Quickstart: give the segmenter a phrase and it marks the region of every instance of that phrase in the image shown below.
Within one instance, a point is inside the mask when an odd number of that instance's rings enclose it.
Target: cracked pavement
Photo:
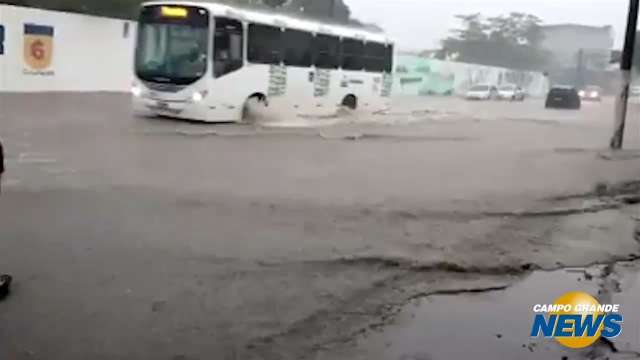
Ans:
[[[0,202],[0,253],[0,270],[16,274],[14,294],[0,305],[0,359],[109,359],[128,358],[187,359],[248,359],[338,357],[343,345],[370,331],[385,329],[407,303],[434,296],[465,297],[461,294],[509,288],[532,271],[637,259],[640,249],[635,238],[640,157],[608,155],[604,151],[610,132],[610,103],[594,104],[578,112],[545,111],[537,99],[521,103],[468,103],[455,98],[399,99],[391,112],[370,116],[348,115],[335,124],[304,128],[233,125],[207,125],[131,117],[126,96],[113,94],[4,95],[0,132],[8,157],[8,171]],[[628,145],[640,144],[637,119],[630,118]],[[416,354],[430,355],[432,349],[420,349]]]

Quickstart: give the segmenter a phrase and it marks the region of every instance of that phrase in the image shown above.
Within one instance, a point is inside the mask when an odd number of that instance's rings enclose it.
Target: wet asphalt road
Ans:
[[[517,220],[487,214],[548,206],[542,198],[590,191],[595,183],[638,179],[640,159],[633,150],[612,161],[601,158],[610,134],[611,103],[589,104],[580,111],[545,111],[538,99],[520,103],[479,103],[447,98],[399,99],[389,114],[346,116],[334,125],[317,128],[268,127],[240,125],[207,125],[131,117],[126,96],[107,94],[77,95],[3,95],[0,134],[7,149],[8,171],[0,203],[0,269],[16,274],[14,294],[0,306],[0,359],[154,359],[258,358],[285,358],[313,352],[315,338],[322,339],[322,324],[336,325],[334,314],[364,299],[382,304],[389,299],[371,289],[393,285],[412,272],[385,262],[391,258],[435,267],[427,286],[477,279],[450,279],[442,262],[467,269],[505,269],[532,262],[542,266],[598,261],[635,252],[638,245],[621,236],[619,240],[594,236],[580,243],[560,236],[546,242],[549,233],[565,227],[547,219]],[[639,148],[638,119],[632,116],[628,129],[629,146]],[[306,341],[295,341],[297,330]],[[300,125],[295,118],[281,121]],[[275,333],[284,335],[270,344]]]

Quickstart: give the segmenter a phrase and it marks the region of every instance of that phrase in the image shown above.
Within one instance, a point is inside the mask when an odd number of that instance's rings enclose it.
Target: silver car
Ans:
[[[496,86],[489,85],[483,84],[485,85],[475,85],[470,88],[467,92],[465,97],[469,100],[488,100],[495,99],[498,94],[498,90]]]
[[[516,85],[512,84],[507,84],[499,87],[498,90],[498,95],[499,99],[503,100],[518,101],[523,101],[525,98],[525,94],[524,90],[520,87]]]

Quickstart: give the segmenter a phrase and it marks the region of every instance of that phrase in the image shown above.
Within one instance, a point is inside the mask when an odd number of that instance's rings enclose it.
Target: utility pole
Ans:
[[[580,48],[577,54],[576,78],[575,82],[575,86],[579,89],[583,89],[585,85],[584,72],[585,74],[584,67],[585,69],[584,58],[584,52],[585,52],[583,48]]]
[[[610,143],[611,149],[618,150],[622,148],[623,144],[626,118],[628,103],[629,91],[631,80],[631,73],[637,28],[639,4],[639,0],[630,0],[629,10],[627,24],[624,47],[621,60],[621,85],[620,92],[616,98],[615,109],[615,124],[614,133]]]

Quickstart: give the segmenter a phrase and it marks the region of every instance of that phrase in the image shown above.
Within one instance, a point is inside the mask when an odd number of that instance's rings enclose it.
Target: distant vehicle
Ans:
[[[519,101],[523,101],[525,98],[525,94],[524,90],[520,87],[516,85],[512,84],[506,84],[508,85],[503,85],[498,88],[498,98],[504,100]]]
[[[578,92],[575,87],[569,86],[553,86],[550,90],[547,96],[545,106],[547,108],[554,108],[577,109],[581,109],[581,100]]]
[[[592,86],[588,86],[583,89],[579,91],[579,95],[581,99],[581,100],[588,101],[601,101],[601,98],[602,90],[599,86],[595,86],[591,85]]]
[[[465,97],[469,100],[488,100],[495,99],[498,95],[498,90],[496,86],[483,84],[485,85],[475,85],[470,88],[467,92]]]

